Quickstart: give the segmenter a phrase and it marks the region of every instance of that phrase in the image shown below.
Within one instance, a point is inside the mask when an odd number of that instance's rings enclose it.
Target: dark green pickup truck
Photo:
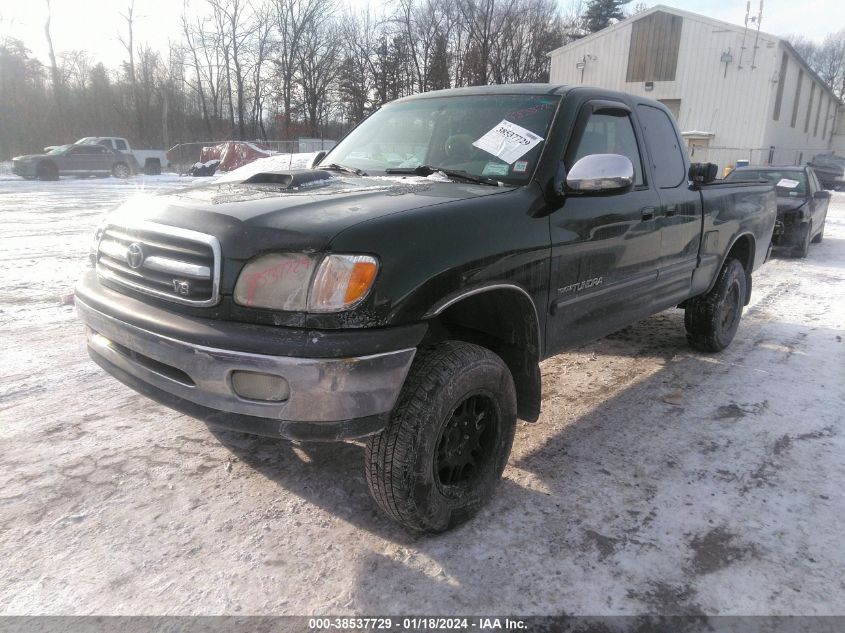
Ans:
[[[143,394],[213,424],[252,433],[303,440],[366,439],[365,472],[373,498],[391,518],[414,530],[442,531],[472,516],[492,493],[508,459],[517,419],[537,421],[541,403],[540,360],[671,307],[682,306],[690,344],[704,352],[718,352],[731,342],[752,289],[752,272],[767,259],[776,215],[775,191],[767,184],[713,184],[714,166],[689,164],[676,124],[663,104],[629,95],[586,87],[515,85],[439,91],[401,99],[382,107],[306,170],[275,170],[270,158],[204,186],[126,203],[100,225],[92,251],[93,268],[76,286],[78,312],[87,329],[90,354],[106,371]]]

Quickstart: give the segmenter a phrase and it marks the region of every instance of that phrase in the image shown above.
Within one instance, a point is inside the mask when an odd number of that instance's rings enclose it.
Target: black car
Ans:
[[[778,215],[772,242],[774,246],[790,247],[794,255],[802,258],[807,256],[810,243],[820,243],[823,238],[826,216],[830,197],[830,193],[823,188],[813,168],[808,166],[777,167],[773,166],[751,166],[736,168],[725,178],[725,182],[756,181],[764,181],[772,183],[775,187],[778,205]]]
[[[56,147],[44,154],[26,155],[13,158],[13,173],[27,179],[56,180],[61,176],[87,177],[94,176],[126,178],[139,171],[137,161],[130,155],[99,145],[90,145],[71,144]]]
[[[825,189],[834,190],[841,190],[845,189],[845,157],[834,155],[836,154],[818,154],[808,163],[813,169],[820,182]]]

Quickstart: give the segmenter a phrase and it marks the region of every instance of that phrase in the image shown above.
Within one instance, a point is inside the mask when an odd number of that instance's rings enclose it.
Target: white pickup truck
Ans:
[[[163,167],[167,167],[169,164],[165,150],[145,150],[133,149],[130,145],[127,139],[120,137],[85,137],[76,141],[76,144],[93,145],[103,145],[111,149],[114,149],[124,153],[133,155],[143,170],[144,175],[159,175]]]

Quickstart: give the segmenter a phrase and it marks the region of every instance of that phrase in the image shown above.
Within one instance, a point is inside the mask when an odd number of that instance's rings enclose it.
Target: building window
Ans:
[[[824,140],[827,132],[827,128],[832,100],[829,97],[826,109],[826,113],[824,121],[823,130],[821,139]]]
[[[804,128],[804,132],[807,133],[809,129],[810,120],[814,103],[815,91],[816,87],[815,83],[811,83],[811,89],[805,120]]]
[[[659,10],[649,15],[633,21],[629,47],[626,82],[675,81],[683,18]]]
[[[813,136],[817,136],[819,124],[821,109],[822,99],[823,95],[821,87],[819,93],[815,123],[814,127]]]
[[[799,70],[793,107],[793,111],[790,124],[793,129],[795,127],[797,118],[800,100],[802,86],[803,76],[803,70]]]
[[[778,82],[775,105],[773,116],[773,121],[779,121],[786,77],[788,61],[788,57],[786,53],[783,53],[781,63],[780,72],[778,78]]]

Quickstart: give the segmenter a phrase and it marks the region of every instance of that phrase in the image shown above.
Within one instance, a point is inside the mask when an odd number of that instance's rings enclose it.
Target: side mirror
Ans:
[[[307,169],[314,169],[323,159],[327,155],[327,151],[321,150],[316,153],[309,161],[307,165]]]
[[[825,190],[819,190],[815,192],[813,197],[816,199],[828,199],[831,197],[831,193],[829,191]]]
[[[634,168],[629,158],[616,154],[594,154],[583,157],[574,164],[566,176],[566,187],[573,192],[590,193],[620,192],[631,187],[634,180]]]
[[[711,163],[694,163],[690,165],[688,174],[689,180],[696,184],[708,184],[714,182],[718,173],[718,165]]]

